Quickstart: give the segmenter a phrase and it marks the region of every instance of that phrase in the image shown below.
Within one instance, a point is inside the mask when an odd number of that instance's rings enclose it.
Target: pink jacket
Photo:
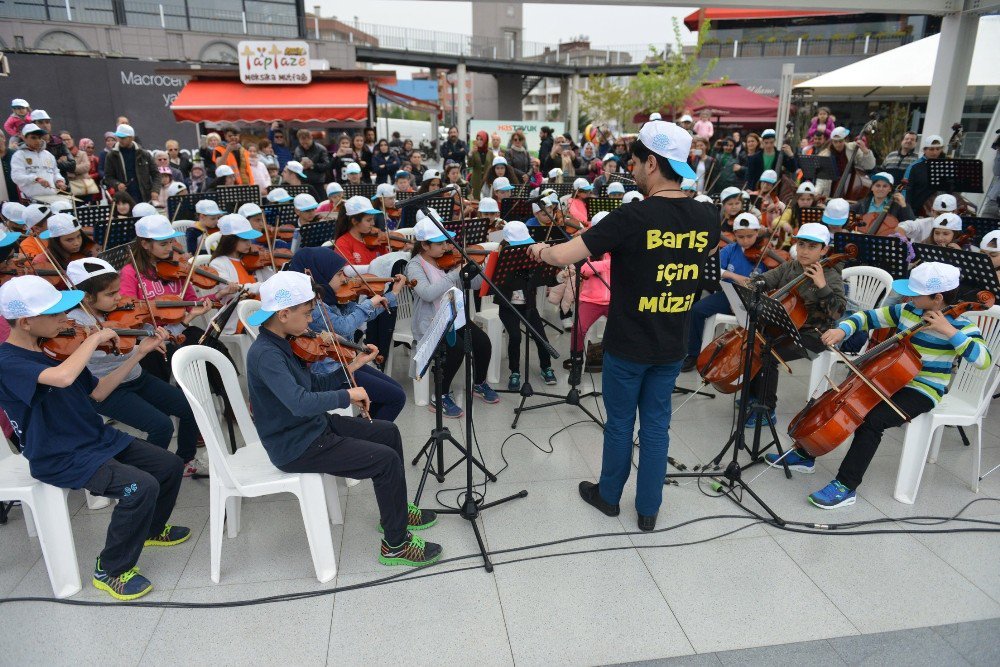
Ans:
[[[143,291],[139,285],[139,278],[132,264],[126,264],[120,272],[120,280],[121,284],[120,291],[123,298],[143,299]],[[165,295],[178,295],[184,282],[179,280],[166,282],[158,280],[151,280],[143,275],[142,279],[146,293],[151,297],[157,297]],[[192,286],[188,285],[183,300],[190,301],[199,300]]]
[[[4,123],[3,128],[8,137],[14,137],[20,134],[22,128],[27,122],[25,119],[12,113]]]
[[[611,278],[610,274],[611,264],[610,254],[606,254],[599,260],[591,260],[589,265],[585,262],[580,270],[582,279],[581,284],[580,301],[600,305],[608,305],[610,301],[610,291],[599,278],[594,277],[595,270],[610,286]]]
[[[569,201],[568,211],[575,219],[585,223],[585,227],[589,225],[589,218],[587,212],[587,206],[584,200],[574,198]]]
[[[819,130],[817,117],[813,117],[807,136],[810,139]],[[835,128],[835,124],[832,118],[828,116],[825,127],[826,135],[829,138]]]

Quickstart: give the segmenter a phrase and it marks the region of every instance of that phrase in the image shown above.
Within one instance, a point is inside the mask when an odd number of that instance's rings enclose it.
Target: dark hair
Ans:
[[[235,251],[238,244],[242,239],[238,236],[234,235],[222,235],[216,247],[211,256],[214,259],[220,257],[226,257]]]
[[[914,137],[918,136],[918,133],[914,131],[910,130],[904,132],[904,137],[907,135],[913,135]]]
[[[430,179],[425,181],[422,181],[417,191],[418,194],[422,194],[430,191],[430,185],[434,179]],[[442,180],[439,176],[437,180]]]
[[[114,196],[112,205],[116,208],[112,213],[114,218],[118,218],[120,216],[117,212],[117,204],[121,202],[129,202],[130,210],[129,216],[131,214],[131,210],[135,205],[136,203],[134,199],[125,189],[118,191]]]
[[[234,126],[229,126],[222,129],[222,135],[223,137],[227,134],[231,133],[240,134],[240,130]]]
[[[335,240],[348,233],[354,224],[360,221],[364,216],[364,213],[357,214],[353,216],[346,216],[346,207],[344,216],[338,213],[338,215],[333,236],[334,240]]]
[[[75,288],[83,291],[90,296],[95,296],[106,288],[119,278],[118,273],[106,273],[100,275],[94,276],[87,279],[76,284]],[[84,261],[83,267],[88,271],[97,271],[103,268],[100,264]]]
[[[631,154],[642,162],[646,161],[650,155],[655,156],[659,171],[662,177],[669,181],[679,183],[683,180],[681,176],[675,172],[667,158],[653,152],[648,148],[637,138],[631,146]]]
[[[132,243],[132,250],[135,261],[135,267],[140,277],[145,277],[152,280],[161,280],[159,277],[155,267],[157,261],[147,249],[142,245],[142,241],[155,242],[151,239],[145,239],[141,237],[136,237]]]
[[[59,266],[66,267],[70,261],[70,254],[66,251],[58,240],[60,237],[54,237],[49,240],[48,247],[48,251]],[[96,245],[93,239],[81,231],[82,237],[82,244],[79,252],[86,254],[90,254],[91,249]]]
[[[214,178],[209,185],[208,190],[215,190],[221,187],[229,187],[225,185],[225,181],[228,176],[220,176]]]
[[[271,142],[267,139],[262,139],[257,142],[258,149],[263,150],[271,146]]]
[[[963,288],[960,286],[951,290],[941,293],[946,307],[958,303],[962,300],[962,294]]]

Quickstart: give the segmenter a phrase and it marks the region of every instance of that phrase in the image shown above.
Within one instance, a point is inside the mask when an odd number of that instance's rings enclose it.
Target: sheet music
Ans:
[[[723,291],[738,322],[745,324],[748,320],[748,313],[735,290],[734,284],[728,281],[724,281],[720,283]]]
[[[454,322],[454,329],[458,330],[465,325],[464,298],[462,291],[453,286],[442,298],[441,305],[437,312],[414,355],[414,359],[417,380],[422,378],[426,372],[439,342],[446,332],[450,323]]]

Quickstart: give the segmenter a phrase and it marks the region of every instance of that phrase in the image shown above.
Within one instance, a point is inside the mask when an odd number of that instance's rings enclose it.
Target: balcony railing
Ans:
[[[792,57],[815,56],[868,56],[891,50],[912,41],[912,36],[907,35],[895,36],[884,36],[864,35],[852,38],[808,39],[804,38],[788,39],[712,42],[703,44],[700,56],[704,58]]]

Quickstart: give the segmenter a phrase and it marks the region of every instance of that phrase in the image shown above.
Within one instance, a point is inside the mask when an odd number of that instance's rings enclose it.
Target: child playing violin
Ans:
[[[588,182],[585,178],[576,178],[573,183],[573,191],[567,207],[568,214],[571,221],[585,228],[590,226],[589,218],[586,204],[586,200],[590,197],[593,190],[593,185]]]
[[[396,193],[409,193],[414,192],[411,179],[412,173],[401,169],[394,174],[394,184],[393,188]]]
[[[830,231],[825,225],[817,223],[807,223],[801,226],[795,237],[796,258],[764,273],[757,279],[767,291],[773,291],[804,275],[807,279],[796,289],[807,310],[807,318],[799,332],[806,349],[812,352],[822,352],[826,347],[820,340],[821,332],[831,328],[842,315],[847,305],[844,284],[839,266],[822,267],[821,262],[828,252],[831,235]],[[751,382],[749,387],[752,398],[762,403],[769,411],[770,425],[775,424],[778,380],[777,363],[772,354],[762,360],[764,366]],[[774,350],[785,361],[803,358],[802,350],[785,345],[778,345]],[[756,420],[752,414],[745,424],[746,428],[754,428]]]
[[[138,363],[152,352],[166,353],[165,341],[171,336],[166,329],[159,327],[152,336],[146,337],[128,354],[117,355],[95,350],[86,365],[98,380],[124,365],[130,367],[116,388],[96,404],[97,412],[146,434],[146,441],[166,450],[175,431],[171,417],[179,418],[177,433],[177,454],[185,464],[184,477],[189,476],[208,466],[196,460],[198,428],[190,406],[179,388],[144,371]],[[98,257],[71,261],[65,273],[72,286],[85,294],[81,306],[69,311],[68,317],[83,326],[114,325],[106,319],[118,306],[121,300],[119,274],[110,264]]]
[[[786,250],[793,245],[793,238],[802,223],[802,210],[817,205],[818,198],[816,189],[814,184],[808,181],[803,181],[797,188],[795,198],[790,206],[784,208],[776,223],[784,234],[784,242],[779,244],[781,249]]]
[[[453,233],[442,234],[440,230],[430,219],[422,218],[416,224],[414,230],[416,243],[412,252],[412,257],[406,268],[406,278],[418,281],[413,289],[412,324],[415,345],[419,346],[445,295],[453,286],[461,289],[462,283],[460,276],[461,264],[446,272],[437,266],[436,260],[450,250]],[[473,375],[474,381],[473,394],[488,403],[499,403],[499,396],[486,381],[487,370],[491,356],[491,347],[487,334],[472,324],[470,329],[474,360]],[[458,418],[465,413],[455,402],[451,392],[451,384],[464,359],[464,353],[461,345],[447,346],[441,397],[432,396],[429,408],[432,412],[440,399],[445,417]],[[472,289],[478,289],[482,283],[481,275],[471,282]],[[460,341],[464,334],[463,327],[456,332]]]
[[[98,347],[115,341],[117,335],[109,328],[94,332],[64,361],[58,362],[41,351],[41,340],[54,337],[69,324],[65,313],[85,297],[80,291],[59,292],[39,276],[15,277],[0,287],[0,313],[12,328],[8,340],[0,346],[0,406],[9,417],[34,479],[65,489],[85,489],[96,495],[117,499],[106,535],[104,548],[96,561],[92,585],[119,600],[137,599],[152,590],[152,583],[137,571],[136,563],[144,546],[173,546],[190,538],[189,528],[167,524],[182,480],[183,462],[170,452],[105,425],[93,405],[106,399],[135,367],[135,356],[98,380],[87,368],[87,362]],[[143,345],[147,353],[162,340],[156,335]]]
[[[256,275],[247,271],[241,260],[252,248],[251,241],[262,236],[261,232],[254,230],[245,218],[237,214],[229,214],[219,219],[219,229],[221,236],[217,246],[212,253],[212,259],[209,266],[217,271],[221,279],[245,287],[252,296],[258,294],[260,283]],[[232,334],[236,332],[238,323],[237,317],[230,317],[223,330],[222,334]]]
[[[980,369],[988,369],[992,363],[991,354],[978,328],[966,318],[944,315],[941,311],[958,301],[960,270],[945,263],[925,262],[914,268],[908,279],[895,280],[892,287],[897,293],[911,298],[910,302],[856,313],[825,332],[820,339],[823,345],[836,345],[857,331],[884,328],[902,331],[923,323],[929,326],[911,337],[910,341],[921,357],[921,369],[908,385],[891,396],[892,402],[912,419],[934,408],[947,391],[956,356]],[[858,429],[834,480],[808,497],[809,502],[823,510],[855,504],[857,490],[887,428],[900,426],[904,421],[888,403],[880,402],[867,415]],[[789,468],[806,473],[815,472],[815,459],[799,448],[794,448],[784,456]],[[765,456],[770,465],[782,465],[775,454]]]
[[[920,242],[924,244],[963,250],[967,248],[968,244],[964,247],[955,242],[959,239],[963,230],[963,223],[961,217],[954,213],[942,213],[935,218],[932,227],[931,234]]]
[[[398,275],[390,292],[369,298],[365,297],[342,304],[338,303],[337,290],[344,286],[348,279],[344,271],[346,260],[329,247],[304,247],[296,253],[286,269],[311,275],[318,288],[320,298],[316,300],[309,327],[315,332],[326,332],[328,321],[333,332],[353,342],[360,327],[377,318],[385,306],[395,309],[396,296],[403,286],[404,276]],[[357,357],[351,368],[357,385],[366,389],[371,403],[370,414],[374,418],[393,422],[405,405],[406,397],[402,386],[392,378],[368,365],[383,349],[371,344],[372,353]],[[313,363],[310,370],[314,373],[340,372],[340,365],[332,359]],[[346,376],[341,380],[346,383]]]
[[[196,202],[195,209],[199,217],[195,225],[187,229],[185,233],[187,253],[192,254],[197,251],[200,237],[209,235],[217,231],[220,218],[225,214],[212,199],[203,199]],[[202,253],[206,254],[210,252],[206,244],[202,244]]]
[[[383,218],[383,222],[382,227],[388,231],[396,229],[399,225],[401,217],[401,209],[396,208],[396,193],[392,185],[385,183],[381,183],[376,188],[375,195],[371,198],[374,203],[374,208],[379,211]]]
[[[902,221],[897,225],[897,231],[902,233],[907,238],[914,242],[918,242],[929,237],[932,232],[936,218],[944,213],[957,213],[957,202],[954,196],[950,194],[939,194],[932,202],[932,216]]]
[[[743,198],[744,192],[738,188],[731,186],[723,190],[720,194],[720,205],[721,227],[724,239],[727,233],[730,234],[733,232],[733,223],[735,219],[743,210]],[[756,208],[752,208],[749,212],[759,219],[760,213]]]
[[[48,263],[48,258],[52,259],[63,270],[72,260],[84,257],[92,257],[96,255],[97,247],[93,239],[86,235],[75,218],[68,214],[61,213],[50,216],[47,229],[39,235],[40,239],[48,242],[47,249],[48,255],[38,255],[33,258],[34,263]]]
[[[990,257],[993,266],[996,270],[998,279],[1000,279],[1000,230],[994,230],[986,234],[980,243],[979,250]]]
[[[349,198],[345,203],[345,216],[337,221],[334,233],[334,243],[336,247],[352,265],[367,266],[387,248],[377,242],[380,231],[375,223],[375,216],[381,213],[368,198],[359,195]],[[366,243],[366,237],[371,244]]]
[[[733,222],[733,233],[736,242],[729,243],[719,250],[719,260],[721,271],[721,280],[749,286],[755,265],[743,252],[757,243],[761,228],[760,221],[751,213],[739,213]],[[701,345],[705,323],[709,316],[720,314],[732,314],[732,310],[725,294],[720,290],[698,300],[691,310],[691,318],[689,324],[687,355],[680,371],[687,372],[695,369],[698,356],[701,350]]]
[[[311,374],[305,362],[295,356],[288,339],[308,332],[314,309],[312,279],[301,273],[283,270],[261,285],[262,308],[250,316],[250,323],[260,327],[258,336],[250,347],[247,360],[249,397],[254,409],[254,420],[263,445],[272,463],[282,471],[293,473],[323,473],[359,479],[372,478],[380,515],[379,529],[385,533],[380,544],[379,560],[382,564],[420,566],[435,562],[441,555],[441,546],[427,541],[408,532],[429,528],[436,523],[437,515],[407,502],[401,434],[392,422],[327,414],[331,410],[356,405],[364,412],[369,408],[369,398],[363,386],[340,390],[337,376]]]
[[[266,227],[267,223],[263,209],[258,204],[250,202],[240,206],[237,213],[247,219],[254,230],[261,232],[262,236],[253,240],[253,245],[257,248],[268,249],[268,239],[273,249],[283,249],[288,250],[291,246],[290,242],[276,238],[277,230],[273,227]],[[263,278],[270,277],[270,272]]]
[[[778,220],[786,207],[778,195],[776,187],[778,176],[774,170],[768,169],[763,172],[759,179],[757,192],[753,193],[755,207],[760,210],[759,220],[762,228],[769,229],[774,221]]]
[[[315,198],[310,194],[303,193],[296,195],[293,199],[293,208],[296,214],[298,227],[303,227],[318,220],[318,204]]]
[[[317,210],[318,214],[324,216],[325,219],[336,220],[339,212],[340,206],[344,196],[344,188],[338,181],[333,181],[325,185],[325,191],[328,198],[319,204]]]
[[[38,204],[34,203],[24,207],[23,215],[23,237],[20,241],[20,249],[21,253],[32,258],[39,255],[44,255],[42,249],[44,242],[38,238],[47,228],[47,222],[50,212],[48,208]]]

